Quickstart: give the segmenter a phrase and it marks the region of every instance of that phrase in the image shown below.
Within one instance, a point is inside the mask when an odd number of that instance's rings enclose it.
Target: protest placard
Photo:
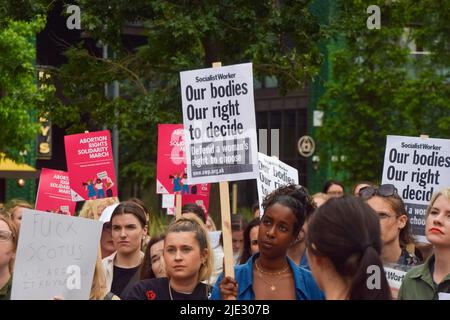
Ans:
[[[383,267],[389,287],[390,287],[392,295],[394,299],[397,299],[399,290],[406,274],[412,267],[413,266],[408,266],[395,263],[388,263],[383,266]]]
[[[43,168],[41,170],[35,208],[36,210],[52,212],[63,214],[73,215],[75,210],[75,202],[72,202],[70,190],[69,179],[67,172]]]
[[[158,140],[157,163],[157,194],[185,194],[189,193],[189,186],[185,183],[187,178],[186,169],[185,142],[183,126],[182,124],[158,124]]]
[[[263,214],[262,202],[267,195],[281,186],[291,184],[298,184],[299,181],[298,176],[298,170],[286,164],[274,157],[270,157],[262,153],[258,153],[259,172],[257,181],[258,197],[260,208],[260,216],[264,215]]]
[[[187,203],[191,203],[196,204],[204,210],[206,217],[208,216],[209,205],[210,191],[210,184],[201,184],[195,185],[198,189],[195,189],[193,193],[181,196],[176,198],[175,201],[169,211],[169,214],[173,214],[178,201],[181,199],[181,203],[180,208]]]
[[[175,206],[175,195],[171,194],[163,194],[162,197],[162,208],[174,208]]]
[[[77,201],[91,200],[117,196],[116,180],[110,134],[109,130],[64,136],[67,165],[71,190],[72,200]]]
[[[425,236],[425,220],[426,208],[433,194],[437,192],[442,188],[449,185],[450,177],[450,140],[446,139],[437,139],[414,137],[389,135],[387,138],[382,179],[382,184],[393,184],[398,189],[398,193],[405,203],[412,229],[412,232],[420,242],[426,241]]]
[[[77,217],[68,216],[39,211],[24,209],[14,269],[11,299],[16,300],[49,300],[56,296],[61,296],[68,300],[88,300],[90,293],[102,227],[102,223],[98,221]]]
[[[220,67],[186,71],[180,73],[183,116],[186,142],[187,174],[189,183],[205,183],[253,179],[257,177],[257,143],[253,88],[252,63],[242,64]]]

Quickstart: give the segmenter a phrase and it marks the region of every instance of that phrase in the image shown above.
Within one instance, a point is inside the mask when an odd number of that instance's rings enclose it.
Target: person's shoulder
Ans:
[[[313,276],[311,271],[303,267],[294,264],[293,268],[294,276],[299,280],[296,280],[296,288],[301,290],[305,296],[306,299],[311,300],[323,300],[324,298],[323,293],[318,286]]]
[[[409,280],[414,279],[419,277],[425,272],[427,267],[428,267],[426,263],[422,263],[411,267],[406,273],[404,277],[404,282],[407,278]]]

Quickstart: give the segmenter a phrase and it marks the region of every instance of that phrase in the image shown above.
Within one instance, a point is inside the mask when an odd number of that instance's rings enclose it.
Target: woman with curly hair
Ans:
[[[244,300],[300,300],[323,299],[323,295],[317,286],[309,271],[299,267],[287,256],[288,250],[295,241],[305,221],[306,209],[303,203],[303,192],[300,186],[290,185],[279,188],[267,196],[262,203],[264,214],[261,219],[258,238],[259,253],[253,256],[244,264],[235,267],[235,278],[220,276],[213,290],[212,299],[220,299],[227,300],[231,299]]]

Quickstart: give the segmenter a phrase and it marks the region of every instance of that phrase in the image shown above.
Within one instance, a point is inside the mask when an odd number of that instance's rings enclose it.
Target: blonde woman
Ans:
[[[164,260],[166,268],[167,277],[150,279],[143,280],[136,284],[124,298],[127,300],[208,300],[211,287],[207,284],[200,282],[210,278],[213,267],[213,263],[209,238],[206,230],[201,220],[192,214],[186,214],[169,225],[164,243]]]
[[[90,300],[121,300],[118,296],[108,291],[106,282],[106,278],[101,258],[99,253],[97,257],[92,284],[90,296]]]
[[[399,291],[398,300],[435,300],[439,299],[446,300],[450,300],[450,187],[447,187],[433,196],[427,209],[426,216],[425,234],[428,241],[433,245],[434,253],[421,265],[415,267],[406,274]]]
[[[11,295],[12,281],[13,265],[17,248],[18,236],[17,230],[13,222],[8,218],[0,215],[0,300],[9,300]]]
[[[82,208],[80,211],[79,215],[80,217],[98,220],[102,213],[105,208],[114,204],[119,203],[119,199],[117,197],[114,197],[110,198],[106,198],[95,200],[88,200],[84,203]]]
[[[26,201],[21,199],[13,199],[7,204],[6,209],[7,213],[8,212],[10,217],[16,228],[17,232],[21,231],[20,230],[21,223],[23,211],[23,209],[34,209],[32,205]]]

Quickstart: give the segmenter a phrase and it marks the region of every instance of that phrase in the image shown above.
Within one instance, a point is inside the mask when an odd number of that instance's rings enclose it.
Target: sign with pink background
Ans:
[[[110,134],[108,130],[95,132],[71,135],[65,136],[65,144],[66,158],[72,197],[72,201],[81,201],[98,199],[117,196],[116,179],[115,174],[112,148]]]
[[[62,171],[42,168],[40,177],[35,209],[37,210],[58,213],[68,215],[73,215],[75,211],[75,202],[72,202],[69,181],[69,177],[66,171]]]
[[[187,195],[192,193],[191,189],[194,187],[187,184],[185,148],[184,130],[182,124],[158,124],[158,142],[157,165],[157,194],[178,194]]]

